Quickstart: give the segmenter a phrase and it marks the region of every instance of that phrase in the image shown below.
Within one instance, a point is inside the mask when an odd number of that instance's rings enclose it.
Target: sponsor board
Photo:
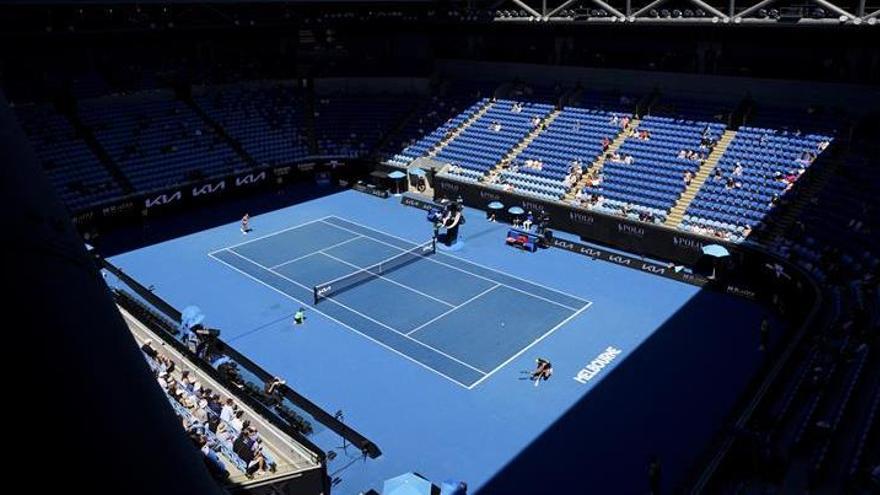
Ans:
[[[360,183],[356,183],[351,188],[360,192],[385,199],[389,197],[389,194],[387,190],[374,187],[370,187],[364,184]]]
[[[225,191],[226,187],[226,181],[222,180],[216,183],[211,183],[205,184],[198,186],[193,186],[191,190],[191,197],[196,198],[202,196],[214,195]]]
[[[262,171],[258,173],[249,173],[245,175],[239,176],[235,178],[235,187],[251,186],[262,182],[266,180],[267,176],[266,171]]]
[[[164,193],[152,196],[149,196],[144,199],[144,205],[146,209],[167,206],[174,203],[182,201],[183,195],[181,190],[178,190],[172,193]]]
[[[437,206],[434,202],[429,201],[410,196],[403,195],[401,199],[401,205],[408,206],[427,211],[429,211]]]

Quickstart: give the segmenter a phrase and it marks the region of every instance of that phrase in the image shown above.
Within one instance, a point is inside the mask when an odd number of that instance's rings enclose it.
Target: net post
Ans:
[[[318,288],[317,286],[313,286],[313,292],[314,304],[317,305],[319,300],[318,292]]]

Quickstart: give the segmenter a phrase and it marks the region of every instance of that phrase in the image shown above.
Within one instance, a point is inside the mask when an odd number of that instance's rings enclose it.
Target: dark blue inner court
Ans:
[[[714,434],[720,431],[735,401],[763,361],[757,329],[765,311],[751,302],[556,249],[531,254],[503,246],[506,226],[485,221],[482,213],[469,210],[462,250],[435,254],[400,267],[313,304],[313,286],[353,272],[424,243],[431,235],[424,212],[353,191],[344,191],[251,217],[252,233],[242,236],[237,220],[241,213],[228,211],[228,223],[114,256],[111,261],[176,307],[199,305],[222,339],[328,411],[344,411],[345,422],[378,444],[384,455],[364,462],[356,449],[340,450],[341,439],[325,428],[309,436],[322,449],[339,453],[328,465],[329,476],[340,479],[333,493],[356,494],[402,472],[416,471],[433,480],[463,479],[474,493],[547,493],[548,480],[530,476],[532,466],[554,476],[555,486],[571,486],[567,492],[645,493],[647,463],[653,454],[662,460],[664,485],[671,489],[679,484]],[[554,377],[537,387],[522,378],[540,356],[554,364]],[[588,380],[577,380],[578,374],[611,346],[621,352]],[[294,326],[291,315],[300,307],[306,307],[307,323]],[[158,238],[165,222],[153,221],[148,228]]]

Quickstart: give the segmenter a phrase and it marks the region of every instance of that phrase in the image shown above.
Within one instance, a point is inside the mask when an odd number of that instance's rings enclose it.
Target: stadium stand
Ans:
[[[547,198],[558,199],[572,188],[579,180],[584,168],[593,163],[603,151],[603,140],[613,140],[621,131],[620,124],[611,124],[611,119],[620,119],[629,115],[572,107],[566,107],[529,143],[518,157],[516,165],[501,173],[503,181],[512,184],[518,189],[536,189],[539,194]]]
[[[496,84],[464,81],[451,81],[441,85],[437,93],[423,100],[408,119],[390,136],[382,146],[383,156],[387,158],[389,163],[403,165],[414,159],[425,155],[432,145],[440,141],[432,137],[442,137],[450,121],[483,97],[494,94]]]
[[[122,196],[123,190],[113,179],[84,141],[78,136],[68,119],[47,105],[28,105],[16,107],[17,117],[32,143],[42,164],[54,187],[68,208],[74,211]]]
[[[680,226],[684,229],[715,236],[723,236],[731,240],[741,241],[758,225],[786,192],[790,190],[816,159],[830,144],[833,138],[825,135],[781,132],[771,129],[744,126],[739,128],[735,137],[717,165],[710,179],[703,184],[687,211]]]
[[[446,143],[435,156],[435,158],[455,165],[450,174],[476,179],[484,176],[497,165],[528,135],[537,129],[541,123],[553,110],[553,105],[538,103],[524,103],[511,100],[499,100],[493,101],[483,100],[484,110],[459,134]]]
[[[408,114],[414,111],[419,99],[414,95],[331,94],[327,95],[317,95],[314,114],[316,139],[320,155],[353,158],[367,155],[379,144],[385,132],[401,122]]]
[[[723,124],[650,115],[641,119],[637,128],[632,129],[617,153],[605,161],[600,186],[584,188],[586,193],[605,197],[606,201],[601,206],[612,211],[616,210],[629,217],[646,219],[652,222],[664,220],[686,187],[685,173],[695,174],[708,157],[725,128]]]
[[[108,97],[80,102],[79,112],[84,124],[91,128],[101,145],[139,191],[149,191],[188,181],[206,178],[246,168],[244,162],[193,110],[166,91],[155,91],[124,97]]]
[[[279,165],[288,164],[301,160],[310,155],[306,125],[304,98],[294,86],[278,83],[236,85],[204,88],[196,91],[195,102],[231,137],[240,143],[244,150],[260,165]]]
[[[247,406],[241,403],[219,383],[201,371],[183,356],[165,345],[160,339],[127,313],[123,313],[149,367],[195,447],[201,451],[210,472],[219,481],[238,484],[286,475],[315,467],[313,456],[294,443],[266,422]]]

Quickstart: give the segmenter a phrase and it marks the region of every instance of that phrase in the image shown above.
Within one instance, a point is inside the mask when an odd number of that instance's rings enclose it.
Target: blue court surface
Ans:
[[[342,441],[326,428],[317,428],[310,440],[338,456],[327,465],[337,494],[355,494],[382,486],[382,480],[413,470],[437,482],[448,479],[466,480],[472,493],[646,493],[645,469],[651,454],[662,459],[664,485],[671,489],[681,482],[714,434],[722,429],[730,408],[762,362],[757,331],[764,310],[750,302],[559,250],[543,250],[533,254],[504,246],[505,225],[486,222],[481,212],[469,210],[461,250],[424,256],[381,273],[372,265],[419,247],[432,236],[424,212],[350,190],[252,217],[253,232],[243,236],[236,219],[244,212],[231,213],[227,224],[115,256],[111,261],[176,307],[199,305],[211,326],[222,329],[221,338],[329,412],[342,410],[346,422],[376,443],[384,455],[364,462],[355,448],[341,449]],[[372,270],[366,280],[314,302],[314,287],[367,268]],[[536,387],[526,378],[539,356],[553,361],[554,376]],[[291,317],[299,307],[306,307],[307,323],[295,327]],[[608,357],[597,370],[584,372],[599,356]]]
[[[338,217],[329,216],[210,253],[215,259],[248,277],[300,302],[310,301],[313,286],[363,272],[368,279],[345,291],[324,300],[318,311],[359,334],[468,389],[472,388],[487,379],[516,357],[589,307],[591,302],[450,255],[422,256],[409,253],[418,246],[410,242]],[[370,268],[387,260],[408,256],[416,258],[384,275]]]

